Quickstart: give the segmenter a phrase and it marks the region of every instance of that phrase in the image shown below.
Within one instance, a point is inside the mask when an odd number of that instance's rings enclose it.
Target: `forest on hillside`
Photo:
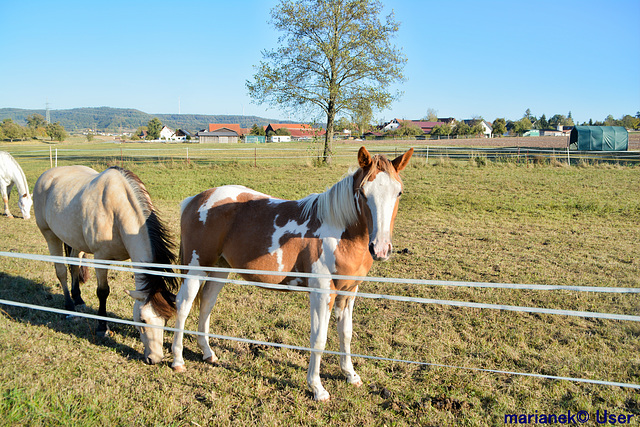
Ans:
[[[255,123],[259,126],[265,126],[270,123],[279,123],[283,121],[253,116],[229,115],[166,114],[150,114],[134,109],[125,109],[106,107],[96,108],[78,108],[66,110],[49,110],[51,123],[59,122],[67,131],[72,132],[91,129],[97,132],[117,132],[134,131],[142,126],[146,126],[151,119],[156,117],[164,124],[173,129],[182,129],[194,132],[207,128],[209,123],[237,123],[244,128],[251,128]],[[28,117],[36,113],[46,118],[46,110],[30,109],[0,108],[0,122],[8,118],[22,126],[26,126]]]

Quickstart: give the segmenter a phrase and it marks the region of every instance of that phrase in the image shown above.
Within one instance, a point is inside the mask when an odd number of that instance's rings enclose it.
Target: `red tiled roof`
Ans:
[[[239,124],[215,124],[211,123],[210,122],[208,132],[213,132],[222,128],[226,128],[234,131],[241,135],[243,134],[242,129]]]

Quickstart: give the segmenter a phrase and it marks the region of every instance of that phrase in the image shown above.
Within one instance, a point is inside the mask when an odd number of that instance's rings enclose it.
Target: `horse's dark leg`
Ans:
[[[71,277],[71,296],[76,307],[78,308],[86,305],[81,296],[80,283],[84,283],[84,278],[81,277],[81,268],[87,268],[74,265],[70,265],[69,269]],[[65,251],[66,255],[80,259],[82,253],[65,245]]]
[[[62,288],[65,300],[65,309],[69,311],[75,311],[75,305],[71,298],[67,285],[67,267],[62,263],[54,263],[56,274]],[[63,242],[50,230],[41,230],[47,242],[49,251],[52,256],[58,256],[62,257],[64,255],[63,250]]]
[[[97,286],[97,296],[99,300],[99,306],[98,315],[106,318],[106,304],[110,291],[107,278],[108,272],[107,268],[96,268]],[[111,332],[105,320],[99,320],[95,335],[102,336],[109,336]]]

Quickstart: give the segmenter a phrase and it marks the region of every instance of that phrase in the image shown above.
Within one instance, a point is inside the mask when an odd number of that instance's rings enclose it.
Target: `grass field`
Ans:
[[[306,389],[307,352],[212,340],[220,361],[215,367],[203,363],[194,337],[185,340],[186,373],[174,374],[170,368],[170,333],[165,334],[166,362],[158,366],[146,366],[141,359],[142,345],[133,326],[113,324],[114,336],[105,340],[95,337],[93,320],[64,321],[61,316],[0,305],[0,418],[4,425],[229,425],[233,424],[304,425],[505,425],[505,414],[564,414],[587,410],[594,426],[596,412],[633,415],[632,426],[640,417],[639,391],[627,388],[410,364],[357,359],[353,362],[365,385],[357,389],[345,383],[336,356],[324,356],[320,375],[333,400],[316,404]],[[640,169],[610,165],[575,167],[474,161],[457,163],[449,160],[415,158],[403,174],[405,189],[395,227],[394,246],[399,252],[389,262],[373,264],[372,276],[468,281],[640,288]],[[353,353],[448,365],[640,384],[640,324],[632,322],[407,303],[359,298],[355,301]],[[242,145],[207,151],[190,150],[189,162],[171,146],[142,144],[113,144],[58,145],[58,164],[80,163],[100,169],[115,163],[130,168],[144,181],[171,230],[178,234],[178,203],[184,198],[216,185],[236,183],[282,198],[296,198],[328,188],[356,164],[356,145],[342,144],[331,167],[313,166],[318,147],[294,145],[267,147],[257,155]],[[222,292],[212,315],[212,333],[308,347],[309,333],[308,297],[303,293],[278,293],[230,284]],[[639,294],[611,294],[423,286],[367,283],[360,288],[364,292],[499,304],[639,315]],[[51,264],[1,257],[0,262],[0,298],[58,308],[65,304]],[[46,245],[34,222],[0,216],[0,251],[47,254]],[[13,153],[24,168],[30,187],[50,164],[48,145],[4,144],[0,149]],[[123,291],[134,287],[131,273],[110,272],[109,316],[131,320],[132,301]],[[83,288],[89,314],[98,312],[94,277]],[[338,350],[338,337],[331,322],[327,350]],[[11,202],[11,212],[19,215],[14,191]],[[193,311],[186,328],[197,329]],[[391,154],[407,147],[385,147]]]

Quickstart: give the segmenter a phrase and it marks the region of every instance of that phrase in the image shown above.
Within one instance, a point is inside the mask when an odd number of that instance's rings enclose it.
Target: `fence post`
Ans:
[[[53,147],[49,146],[50,163],[50,167],[53,168],[53,163],[52,148]]]
[[[567,146],[567,160],[569,167],[570,165],[570,159],[569,146]]]
[[[426,162],[428,166],[429,156],[429,146],[427,146],[426,151]]]
[[[55,150],[55,167],[57,167],[58,153],[57,147]]]
[[[186,151],[187,165],[190,165],[189,153],[189,149],[187,146]]]

